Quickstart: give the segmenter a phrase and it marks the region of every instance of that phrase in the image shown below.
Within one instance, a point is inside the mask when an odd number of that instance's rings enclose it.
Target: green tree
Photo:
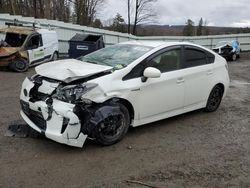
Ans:
[[[203,35],[210,35],[210,30],[208,26],[207,25],[207,21],[204,22],[203,31]]]
[[[198,25],[197,30],[197,36],[199,36],[203,35],[203,19],[201,18]]]
[[[124,25],[125,23],[123,17],[118,13],[117,13],[115,18],[113,19],[112,30],[120,32],[124,32]]]
[[[186,25],[183,30],[183,35],[186,36],[194,36],[194,30],[195,32],[194,23],[191,19],[188,19],[186,23]]]
[[[95,19],[92,25],[93,27],[98,28],[103,28],[103,25],[100,19]]]

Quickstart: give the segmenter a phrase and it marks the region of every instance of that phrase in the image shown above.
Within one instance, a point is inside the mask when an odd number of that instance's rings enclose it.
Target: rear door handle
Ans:
[[[176,83],[179,84],[184,83],[185,82],[184,78],[180,77],[182,78],[178,78]]]
[[[213,73],[213,71],[212,70],[208,70],[207,73],[207,75],[212,75]]]

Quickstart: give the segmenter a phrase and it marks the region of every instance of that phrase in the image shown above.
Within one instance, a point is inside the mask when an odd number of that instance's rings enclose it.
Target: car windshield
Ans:
[[[223,42],[219,42],[216,46],[217,47],[224,46],[230,43],[226,41],[221,41]]]
[[[112,46],[111,46],[97,51],[92,53],[85,56],[80,57],[79,60],[91,63],[111,66],[117,69],[121,69],[125,67],[152,49],[152,47],[146,46],[127,44],[120,44]]]
[[[14,47],[21,47],[26,39],[27,37],[27,35],[23,34],[10,33],[6,33],[5,40],[5,41],[9,46]]]

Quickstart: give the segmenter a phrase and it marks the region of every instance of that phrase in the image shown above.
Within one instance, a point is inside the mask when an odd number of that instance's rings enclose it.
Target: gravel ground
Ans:
[[[250,85],[250,60],[243,58],[237,62],[230,62],[229,67],[231,82],[229,93],[215,113],[205,113],[200,110],[189,113],[136,128],[131,128],[125,138],[118,144],[107,147],[102,147],[88,140],[82,149],[62,145],[44,138],[20,138],[4,137],[4,133],[11,122],[20,119],[19,110],[19,93],[22,82],[25,76],[34,74],[33,69],[26,73],[16,73],[1,71],[0,74],[0,187],[74,187],[147,187],[136,183],[142,183],[156,187],[250,187]]]

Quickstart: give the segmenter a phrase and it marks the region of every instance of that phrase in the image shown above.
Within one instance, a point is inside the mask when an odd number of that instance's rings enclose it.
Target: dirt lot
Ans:
[[[23,80],[25,76],[33,74],[35,70],[31,70],[27,73],[22,74],[0,71],[0,180],[0,187],[101,187],[145,187],[141,185],[126,182],[126,180],[134,180],[159,187],[250,187],[250,60],[243,58],[238,62],[229,63],[231,82],[230,91],[216,113],[205,113],[200,110],[140,127],[130,129],[124,140],[117,144],[109,147],[101,147],[88,140],[83,149],[74,148],[54,142],[44,138],[12,138],[3,136],[8,126],[12,121],[20,119],[19,110],[19,91]]]

